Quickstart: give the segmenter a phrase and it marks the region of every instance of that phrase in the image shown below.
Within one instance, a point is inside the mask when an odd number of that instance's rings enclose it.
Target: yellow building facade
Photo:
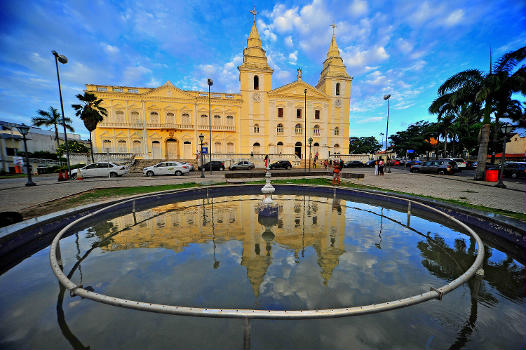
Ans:
[[[299,68],[297,80],[273,90],[272,80],[273,70],[269,65],[254,21],[243,54],[243,62],[239,67],[240,93],[215,93],[181,90],[168,81],[158,88],[129,87],[87,84],[85,89],[103,100],[102,106],[108,110],[108,115],[92,134],[96,151],[102,153],[134,153],[136,158],[149,159],[194,159],[200,148],[199,135],[204,134],[204,142],[216,160],[244,158],[248,155],[271,154],[274,159],[287,158],[302,159],[306,156],[305,139],[312,138],[312,157],[317,153],[322,160],[330,155],[348,153],[350,100],[352,79],[347,72],[333,34],[329,49],[318,82],[315,87],[303,81]],[[212,142],[210,143],[210,123],[212,131]],[[209,114],[209,97],[211,106]]]

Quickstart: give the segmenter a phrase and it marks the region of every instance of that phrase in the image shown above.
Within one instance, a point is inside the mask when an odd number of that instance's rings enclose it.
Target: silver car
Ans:
[[[175,175],[180,176],[186,174],[190,171],[190,167],[186,164],[178,162],[172,161],[168,161],[166,162],[162,162],[152,166],[143,169],[143,174],[147,176],[151,177],[155,175]]]
[[[73,169],[71,172],[71,177],[76,179],[79,175],[79,169],[81,177],[114,177],[121,176],[128,173],[128,168],[124,166],[117,165],[113,163],[109,162],[98,162],[86,166],[82,168],[78,169]]]
[[[231,170],[250,170],[255,168],[255,164],[249,161],[237,161],[239,162],[233,164],[228,168]]]

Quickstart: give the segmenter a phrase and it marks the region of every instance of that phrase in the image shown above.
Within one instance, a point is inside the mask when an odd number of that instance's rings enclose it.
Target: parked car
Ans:
[[[468,160],[467,162],[466,160],[466,165],[465,169],[467,170],[471,170],[476,169],[478,162],[476,161],[472,161]]]
[[[181,163],[184,165],[188,166],[189,170],[190,171],[194,171],[195,169],[193,164],[192,163],[184,162],[178,162]]]
[[[442,158],[445,159],[450,160],[456,162],[459,170],[460,171],[467,168],[467,165],[465,160],[461,158]]]
[[[212,169],[212,171],[216,170],[225,170],[224,162],[220,161],[210,161],[212,162],[208,162],[203,165],[198,167],[198,170],[200,170],[203,168],[206,170],[210,170],[211,167]]]
[[[410,168],[415,165],[421,164],[422,162],[418,160],[409,160],[405,162],[405,167],[410,167]]]
[[[291,169],[292,167],[292,163],[291,165],[290,161],[282,160],[283,161],[278,161],[271,164],[270,165],[270,169]]]
[[[255,167],[254,163],[244,160],[246,161],[239,161],[236,163],[232,164],[229,168],[231,170],[250,170],[255,168]]]
[[[349,161],[344,164],[345,169],[346,168],[361,167],[365,166],[364,165],[364,163],[360,161],[356,161],[357,160],[353,161]]]
[[[457,163],[448,159],[439,160],[427,161],[420,164],[416,164],[411,167],[410,172],[414,173],[415,172],[430,173],[445,174],[452,175],[458,172],[458,167]]]
[[[513,178],[526,177],[526,162],[506,162],[504,166],[504,171],[503,176]]]
[[[366,167],[374,167],[376,162],[376,160],[372,159],[374,160],[370,160],[368,161],[363,165]]]
[[[121,176],[128,173],[128,168],[124,166],[117,165],[113,163],[109,162],[97,162],[78,169],[71,170],[71,178],[77,178],[79,169],[80,169],[82,177],[114,177]]]
[[[183,163],[172,161],[168,161],[166,162],[162,162],[152,166],[147,167],[143,169],[143,174],[149,177],[161,175],[175,175],[180,176],[186,174],[190,172],[190,167]]]

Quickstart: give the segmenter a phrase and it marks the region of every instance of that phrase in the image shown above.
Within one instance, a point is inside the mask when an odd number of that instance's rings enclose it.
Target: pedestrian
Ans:
[[[378,164],[378,160],[377,159],[374,163],[375,172],[375,176],[378,176],[379,174]]]
[[[327,169],[328,161],[326,160],[324,160],[324,168]]]
[[[264,163],[265,169],[268,169],[269,162],[269,158],[268,153],[266,156],[265,154]]]
[[[384,163],[383,158],[380,158],[379,162],[378,163],[378,169],[379,175],[384,176]]]
[[[339,163],[336,159],[334,162],[333,177],[333,179],[332,184],[335,185],[336,180],[339,186],[341,182],[341,172],[340,161]]]

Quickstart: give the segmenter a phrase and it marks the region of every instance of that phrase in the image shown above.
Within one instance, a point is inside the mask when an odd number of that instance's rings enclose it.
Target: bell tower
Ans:
[[[247,41],[247,45],[243,52],[243,62],[238,68],[240,75],[240,89],[241,97],[243,101],[241,111],[241,134],[240,140],[242,148],[254,153],[269,153],[269,142],[268,138],[270,130],[269,118],[264,116],[269,116],[268,103],[268,92],[272,90],[272,77],[273,71],[268,64],[265,50],[262,47],[262,43],[256,25],[255,18],[257,13],[255,9],[251,12],[254,16],[254,21]]]
[[[340,55],[338,47],[336,42],[334,30],[336,25],[332,24],[333,33],[332,38],[326,58],[316,88],[322,91],[330,97],[329,112],[329,132],[328,145],[331,154],[335,153],[348,154],[349,132],[351,85],[352,79],[347,72],[346,68]]]

